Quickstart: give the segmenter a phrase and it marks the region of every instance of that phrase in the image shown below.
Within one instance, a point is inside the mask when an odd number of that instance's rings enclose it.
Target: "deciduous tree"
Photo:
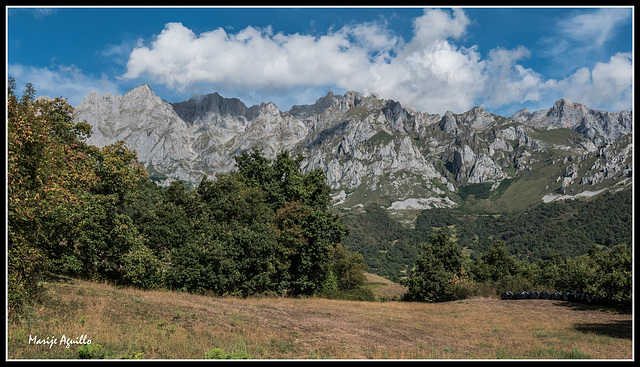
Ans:
[[[467,260],[445,229],[439,229],[437,232],[431,235],[430,242],[421,244],[422,252],[416,261],[414,266],[403,283],[408,287],[407,299],[418,301],[437,302],[449,300],[451,293],[449,288],[452,283],[450,282],[455,276],[462,277],[465,268],[468,268]]]
[[[90,127],[85,123],[75,123],[71,116],[73,109],[63,99],[57,98],[53,100],[35,99],[35,91],[29,83],[20,99],[15,93],[15,82],[11,77],[8,82],[7,105],[7,129],[8,241],[9,306],[11,310],[18,310],[24,302],[34,297],[40,277],[50,264],[52,254],[60,253],[62,248],[71,246],[76,235],[85,204],[91,200],[90,189],[99,179],[93,170],[91,156],[92,150],[84,143],[90,132]]]

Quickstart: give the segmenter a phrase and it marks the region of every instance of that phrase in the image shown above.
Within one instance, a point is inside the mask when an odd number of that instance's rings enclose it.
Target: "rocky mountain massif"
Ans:
[[[294,106],[288,111],[281,111],[272,102],[248,107],[238,99],[225,98],[215,93],[172,104],[162,100],[145,84],[121,96],[91,92],[75,109],[75,120],[85,120],[94,127],[89,143],[100,147],[123,139],[155,180],[165,185],[176,178],[198,184],[204,175],[212,176],[235,169],[234,154],[253,148],[261,148],[266,156],[273,157],[283,149],[304,156],[303,166],[307,169],[321,166],[333,191],[336,208],[351,209],[374,202],[393,211],[469,205],[486,210],[521,209],[536,203],[572,197],[588,197],[606,190],[617,190],[632,184],[632,111],[609,112],[593,110],[562,98],[549,109],[531,113],[524,108],[508,118],[496,115],[477,107],[461,114],[446,112],[444,116],[406,109],[398,102],[350,91],[342,95],[327,94],[311,105]]]

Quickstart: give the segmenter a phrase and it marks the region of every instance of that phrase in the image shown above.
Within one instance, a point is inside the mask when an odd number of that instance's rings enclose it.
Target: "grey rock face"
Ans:
[[[217,92],[199,97],[192,97],[188,101],[171,104],[175,111],[185,122],[192,123],[197,119],[209,115],[216,114],[221,116],[242,117],[248,120],[249,108],[237,98],[228,99],[220,96]]]
[[[360,93],[352,91],[347,92],[344,96],[335,95],[330,91],[327,95],[319,99],[312,105],[294,105],[289,111],[289,113],[298,118],[306,118],[323,113],[323,112],[332,107],[337,107],[338,111],[345,112],[352,108],[358,107],[362,101],[363,97]]]
[[[486,154],[482,153],[478,155],[475,154],[468,145],[465,145],[462,150],[456,150],[454,154],[453,168],[456,175],[457,180],[462,181],[466,179],[466,183],[474,183],[493,182],[502,180],[506,175],[498,165]]]
[[[606,146],[598,150],[594,163],[590,165],[586,173],[580,180],[580,184],[585,185],[597,185],[616,177],[624,177],[631,178],[632,174],[632,136],[629,134],[619,139],[612,144]]]
[[[303,155],[303,169],[321,168],[325,173],[327,182],[336,193],[341,192],[340,202],[349,201],[350,196],[366,197],[370,193],[387,201],[390,208],[453,206],[459,202],[456,192],[459,186],[489,182],[497,184],[514,173],[529,169],[552,150],[578,150],[575,157],[582,156],[572,172],[567,166],[559,175],[570,178],[572,184],[595,184],[620,175],[631,177],[631,123],[631,111],[612,113],[592,110],[567,100],[560,100],[550,110],[531,113],[524,109],[508,119],[494,115],[478,107],[461,114],[447,112],[444,116],[406,109],[398,102],[350,91],[342,95],[328,94],[310,105],[293,106],[289,111],[282,112],[271,101],[248,107],[238,99],[226,98],[214,93],[171,104],[162,100],[145,84],[121,96],[91,92],[75,109],[74,119],[88,121],[94,127],[89,143],[101,147],[123,139],[138,154],[138,158],[153,178],[166,185],[176,179],[198,183],[202,177],[228,172],[236,168],[233,156],[243,151],[259,147],[269,159],[282,150]],[[555,129],[565,126],[586,137],[576,148],[540,140],[535,133],[541,129]],[[594,162],[586,175],[578,164],[583,161]]]
[[[81,103],[75,107],[74,118],[78,120],[85,120],[93,126],[92,136],[88,139],[88,143],[100,147],[111,144],[117,141],[125,141],[128,147],[137,152],[138,160],[169,176],[196,182],[202,175],[202,170],[197,166],[198,155],[193,149],[194,137],[189,127],[176,113],[171,105],[163,101],[150,90],[149,86],[145,84],[126,93],[124,97],[111,95],[107,93],[101,96],[94,92],[87,95]]]
[[[549,110],[530,113],[526,109],[518,111],[509,118],[527,125],[545,129],[567,128],[576,131],[597,145],[608,144],[623,136],[632,132],[632,115],[631,111],[622,111],[614,113],[590,109],[580,103],[576,103],[563,98],[555,103]]]

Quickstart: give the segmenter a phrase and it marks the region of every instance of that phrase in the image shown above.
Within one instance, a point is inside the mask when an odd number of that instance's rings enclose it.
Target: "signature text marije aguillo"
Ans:
[[[66,349],[67,348],[74,344],[91,344],[91,340],[87,339],[87,335],[82,335],[73,339],[64,335],[59,340],[54,337],[48,337],[45,339],[40,339],[36,336],[29,335],[29,344],[44,345],[49,345],[49,349],[54,345],[66,345]]]

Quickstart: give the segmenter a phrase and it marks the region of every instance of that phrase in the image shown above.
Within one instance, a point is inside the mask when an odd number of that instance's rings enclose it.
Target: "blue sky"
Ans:
[[[75,107],[88,92],[122,94],[144,83],[149,84],[156,94],[169,102],[185,101],[192,96],[215,92],[229,98],[236,97],[248,105],[271,101],[284,111],[296,104],[310,104],[330,91],[339,94],[353,90],[399,101],[406,107],[430,113],[465,112],[476,105],[506,117],[525,107],[532,111],[549,108],[558,99],[564,97],[592,108],[613,111],[632,109],[633,77],[633,7],[536,8],[514,7],[510,8],[480,7],[465,8],[367,7],[231,8],[227,7],[189,8],[7,7],[7,75],[15,78],[19,89],[30,81],[39,94],[65,97]]]

